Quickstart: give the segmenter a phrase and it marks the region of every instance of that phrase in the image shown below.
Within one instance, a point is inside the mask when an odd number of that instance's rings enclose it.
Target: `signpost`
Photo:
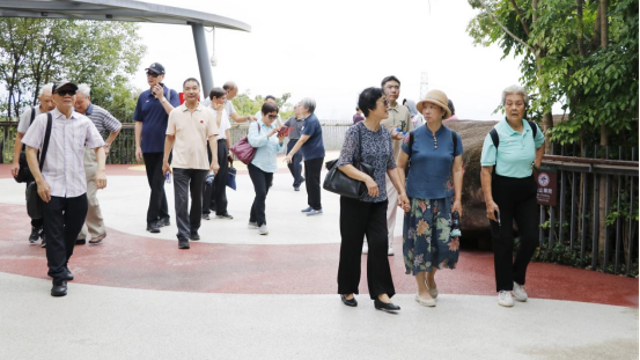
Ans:
[[[535,175],[538,187],[537,192],[537,203],[540,205],[553,206],[557,206],[557,170],[554,168],[546,167],[542,167]]]

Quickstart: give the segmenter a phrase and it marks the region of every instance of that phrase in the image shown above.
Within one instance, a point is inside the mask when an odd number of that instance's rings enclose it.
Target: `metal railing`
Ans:
[[[558,172],[559,191],[558,206],[540,206],[540,248],[545,249],[553,261],[618,274],[632,275],[632,271],[637,272],[638,262],[638,240],[637,227],[638,195],[637,191],[638,175],[637,149],[626,147],[611,147],[601,148],[595,145],[592,151],[581,150],[574,146],[552,146],[552,154],[544,156],[543,165],[556,168]]]
[[[107,160],[107,164],[132,164],[136,163],[135,156],[135,136],[133,123],[123,123],[122,130],[112,145]],[[347,129],[351,124],[332,121],[321,121],[323,129],[323,139],[326,150],[340,150]],[[13,148],[17,126],[17,122],[0,122],[0,147],[3,151],[0,157],[0,163],[9,163],[13,161]],[[247,135],[249,124],[233,124],[230,131],[231,139],[231,143],[234,144],[243,137]],[[286,148],[286,143],[289,139],[285,139],[285,150]]]

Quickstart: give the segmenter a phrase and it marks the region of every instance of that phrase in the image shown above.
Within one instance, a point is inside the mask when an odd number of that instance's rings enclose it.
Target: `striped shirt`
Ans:
[[[114,117],[105,109],[99,106],[90,103],[85,115],[93,122],[97,129],[99,133],[103,134],[106,130],[112,133],[118,131],[122,126],[121,122]]]
[[[53,118],[52,127],[48,150],[42,174],[51,189],[51,196],[72,198],[80,196],[87,192],[87,184],[83,162],[85,144],[92,149],[104,146],[104,141],[93,123],[85,116],[74,111],[68,119],[57,108],[51,111]],[[47,114],[40,114],[34,121],[21,141],[27,146],[41,150],[43,146],[47,123]]]

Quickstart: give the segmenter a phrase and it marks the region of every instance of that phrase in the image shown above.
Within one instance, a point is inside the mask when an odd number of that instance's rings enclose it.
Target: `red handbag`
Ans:
[[[248,166],[250,164],[257,151],[257,148],[252,147],[248,140],[247,135],[241,139],[229,149],[236,157],[239,160]],[[260,132],[260,125],[258,124],[258,132]]]

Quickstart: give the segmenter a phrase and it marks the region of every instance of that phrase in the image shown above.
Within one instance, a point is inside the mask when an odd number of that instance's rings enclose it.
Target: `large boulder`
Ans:
[[[486,239],[490,237],[489,226],[489,222],[486,217],[486,210],[483,193],[480,180],[480,172],[481,168],[480,161],[483,143],[486,136],[498,121],[445,120],[443,124],[453,130],[460,134],[464,147],[463,159],[464,169],[463,187],[462,198],[464,215],[460,226],[465,238],[482,238]]]

